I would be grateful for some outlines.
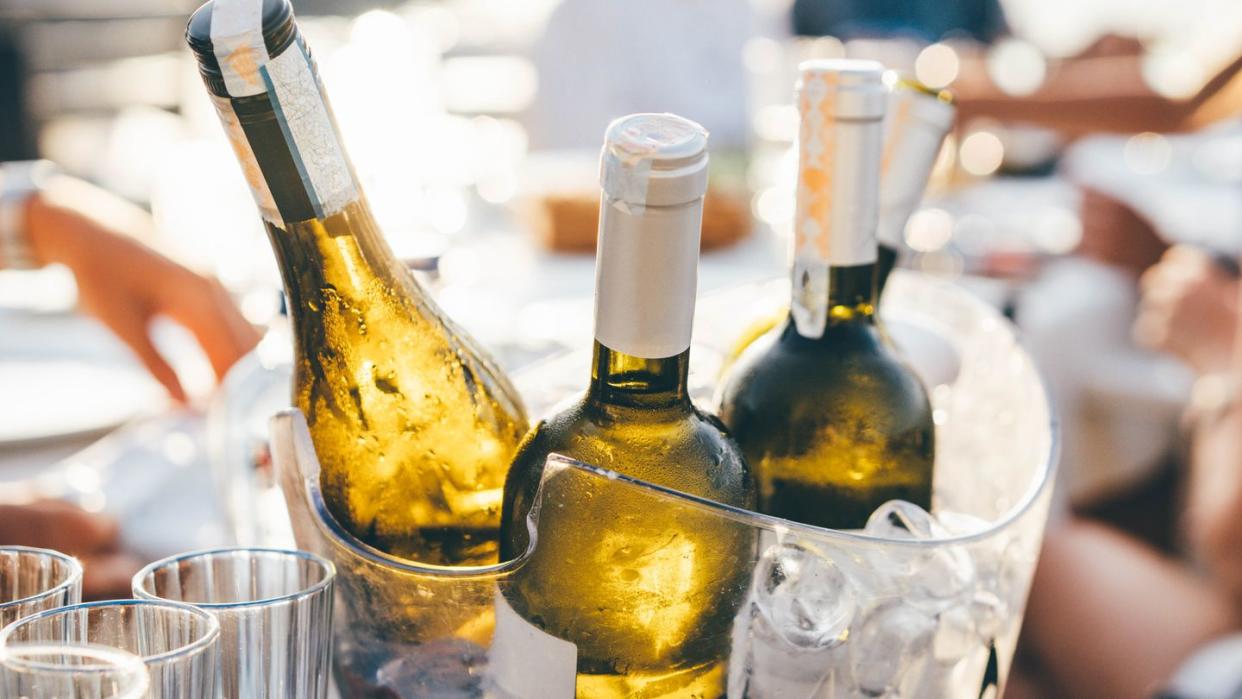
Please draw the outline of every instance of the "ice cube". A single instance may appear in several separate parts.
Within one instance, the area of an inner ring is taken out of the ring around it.
[[[977,632],[973,616],[969,607],[953,607],[939,614],[937,620],[937,625],[933,640],[933,654],[937,662],[943,665],[955,665],[972,651],[983,646]]]
[[[767,547],[756,569],[755,603],[774,633],[796,649],[821,649],[840,644],[847,637],[855,612],[854,594],[851,582],[832,559],[810,546],[796,543],[778,543]]]
[[[753,699],[832,699],[851,696],[850,687],[852,682],[848,645],[838,645],[817,649],[792,649],[787,642],[773,633],[770,624],[760,615],[754,619],[752,642],[746,659],[745,684],[731,683],[728,695]],[[739,661],[735,655],[731,660],[731,667]]]
[[[977,590],[971,601],[969,608],[979,635],[986,640],[994,639],[1002,630],[1008,619],[1009,608],[1005,601],[996,594],[989,590]]]
[[[851,634],[848,645],[858,694],[869,697],[883,697],[900,693],[903,681],[911,676],[917,678],[925,661],[931,654],[931,646],[936,624],[933,617],[898,600],[893,600],[878,605],[856,625],[855,633]]]
[[[893,575],[897,580],[883,582],[898,585],[907,604],[934,615],[957,604],[965,604],[974,590],[975,568],[970,556],[961,544],[930,544],[916,547],[892,545],[879,547],[870,555],[872,567],[882,574]],[[900,500],[891,500],[879,506],[871,515],[864,531],[867,535],[890,540],[928,541],[951,538],[952,534],[929,513],[913,503]]]
[[[901,500],[890,500],[880,505],[870,516],[864,530],[866,534],[879,538],[890,539],[911,539],[918,540],[942,538],[948,538],[949,534],[928,512],[916,504]]]

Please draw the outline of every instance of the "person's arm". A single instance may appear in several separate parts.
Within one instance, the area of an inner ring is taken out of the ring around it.
[[[153,224],[147,212],[101,189],[68,176],[53,177],[42,190],[25,201],[23,226],[36,264],[62,263],[74,273],[81,307],[104,323],[132,350],[157,380],[179,401],[186,397],[174,371],[154,347],[148,329],[155,316],[165,316],[192,331],[219,377],[258,342],[258,332],[244,319],[223,287],[215,280],[197,273],[164,256],[144,242],[153,240]]]
[[[1187,534],[1194,549],[1211,574],[1211,583],[1232,599],[1242,611],[1242,343],[1238,342],[1242,328],[1239,317],[1242,306],[1242,284],[1206,254],[1192,248],[1181,246],[1172,248],[1142,279],[1142,299],[1134,331],[1138,341],[1181,358],[1199,375],[1187,413],[1192,438],[1188,495],[1184,515]]]
[[[1127,699],[1147,699],[1155,694],[1193,652],[1207,642],[1237,628],[1238,617],[1224,596],[1185,566],[1110,528],[1082,521],[1072,520],[1047,532],[1023,625],[1021,647],[1038,658],[1040,676],[1026,677],[1021,684],[1042,686],[1039,696]]]
[[[1143,76],[1142,57],[1138,55],[1104,55],[1063,60],[1055,64],[1039,90],[1029,96],[1009,96],[991,81],[981,59],[963,61],[962,77],[951,87],[957,97],[959,118],[963,124],[974,118],[985,117],[1007,122],[1024,123],[1051,128],[1072,137],[1098,132],[1174,132],[1194,130],[1239,113],[1242,107],[1242,55],[1219,72],[1191,97],[1184,99],[1169,98],[1154,91]]]
[[[1185,521],[1192,545],[1210,572],[1213,582],[1233,601],[1236,608],[1242,611],[1242,407],[1235,398],[1231,407],[1220,414],[1199,420],[1193,438],[1193,460]],[[1234,376],[1235,388],[1242,377],[1240,373]]]
[[[116,521],[105,515],[88,512],[72,504],[56,500],[26,499],[21,501],[0,501],[0,545],[19,545],[53,549],[79,558],[84,566],[83,595],[86,599],[112,599],[130,596],[130,579],[142,563],[120,549],[120,531]]]
[[[1213,405],[1203,406],[1194,423],[1191,479],[1186,514],[1187,527],[1192,543],[1222,590],[1232,598],[1237,608],[1242,611],[1242,323],[1238,323],[1237,312],[1242,305],[1242,290],[1235,288],[1233,309],[1235,313],[1231,362],[1213,377],[1216,388]]]

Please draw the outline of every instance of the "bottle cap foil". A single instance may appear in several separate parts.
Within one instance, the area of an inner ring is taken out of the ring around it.
[[[606,197],[631,206],[673,206],[687,203],[703,197],[707,187],[707,131],[696,122],[671,114],[635,114],[615,120],[607,129],[601,160],[601,184]]]

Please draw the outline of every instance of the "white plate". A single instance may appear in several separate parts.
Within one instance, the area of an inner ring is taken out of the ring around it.
[[[31,446],[58,440],[104,433],[141,414],[162,408],[167,404],[162,388],[148,377],[140,368],[114,364],[93,363],[80,360],[20,358],[0,360],[0,449]]]

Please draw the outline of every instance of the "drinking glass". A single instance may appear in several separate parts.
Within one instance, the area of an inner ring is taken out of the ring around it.
[[[276,549],[232,548],[192,552],[157,561],[140,571],[133,580],[133,594],[140,599],[173,601],[191,604],[213,614],[220,623],[220,691],[223,696],[256,699],[270,697],[326,698],[329,682],[335,568],[329,561],[311,553]]]
[[[18,645],[0,647],[0,696],[10,699],[139,699],[147,696],[149,680],[146,668],[138,657],[120,650],[95,646],[59,645]]]
[[[51,550],[17,546],[0,546],[0,629],[29,614],[77,603],[81,600],[82,567],[73,557]]]
[[[214,699],[215,693],[220,625],[210,613],[188,605],[158,601],[136,600],[120,600],[80,604],[42,612],[15,622],[0,632],[0,648],[20,644],[83,644],[119,649],[139,656],[146,666],[150,676],[150,696],[154,699]]]

